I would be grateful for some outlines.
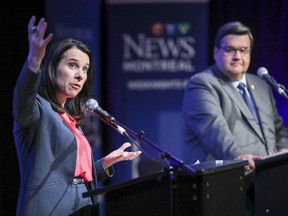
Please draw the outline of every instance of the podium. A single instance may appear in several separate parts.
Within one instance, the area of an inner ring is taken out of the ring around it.
[[[288,200],[287,202],[288,194],[288,154],[286,153],[270,157],[260,161],[256,161],[256,169],[254,173],[251,173],[252,188],[255,188],[251,190],[254,196],[254,213],[252,210],[251,215],[260,216],[288,216]]]
[[[191,174],[180,172],[172,172],[166,171],[155,173],[145,177],[137,178],[121,184],[115,185],[82,194],[85,197],[98,194],[104,194],[106,216],[171,216],[209,216],[213,215],[230,216],[244,216],[246,207],[245,202],[245,190],[244,167],[248,163],[245,161],[210,161],[191,166],[195,169],[195,173]]]

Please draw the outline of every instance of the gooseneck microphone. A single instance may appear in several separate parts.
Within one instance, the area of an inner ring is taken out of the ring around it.
[[[117,130],[121,135],[126,135],[127,137],[127,133],[126,130],[122,127],[118,125],[117,124],[114,117],[112,116],[106,111],[101,108],[98,103],[95,99],[90,98],[90,99],[87,100],[85,104],[85,108],[87,111],[95,113],[97,116],[107,124],[111,126]]]
[[[111,122],[116,119],[115,118],[109,114],[109,113],[101,108],[98,103],[95,99],[88,99],[85,104],[85,108],[97,114],[97,115],[105,120],[109,121],[107,122]]]
[[[270,86],[277,90],[278,93],[283,96],[287,98],[286,89],[283,85],[277,83],[275,79],[271,76],[269,75],[268,70],[264,67],[260,67],[257,71],[257,76],[262,79],[266,81]]]

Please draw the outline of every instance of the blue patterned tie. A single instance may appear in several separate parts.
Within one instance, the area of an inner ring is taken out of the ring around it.
[[[255,119],[257,123],[259,123],[258,118],[254,104],[252,99],[248,92],[248,89],[247,89],[245,84],[241,82],[240,82],[238,86],[236,87],[239,89],[244,100],[251,112]]]

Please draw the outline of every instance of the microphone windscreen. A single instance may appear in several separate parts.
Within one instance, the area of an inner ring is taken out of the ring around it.
[[[268,70],[264,67],[260,67],[257,71],[257,73],[258,77],[262,78],[264,75],[268,74]]]
[[[93,110],[98,107],[98,102],[94,99],[88,99],[85,104],[85,107],[88,109]]]

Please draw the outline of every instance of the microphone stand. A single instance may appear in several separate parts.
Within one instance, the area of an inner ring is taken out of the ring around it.
[[[284,85],[277,83],[275,79],[272,77],[269,78],[271,78],[270,83],[267,78],[266,81],[267,83],[268,81],[268,84],[273,85],[271,86],[275,88],[273,89],[276,89],[279,94],[287,99],[288,99],[287,92],[287,90]]]
[[[191,167],[185,164],[184,162],[167,152],[162,149],[155,144],[151,142],[144,137],[144,133],[142,130],[139,134],[135,132],[126,126],[122,124],[114,119],[113,118],[113,122],[110,122],[110,125],[119,131],[119,127],[124,128],[125,132],[122,134],[124,135],[133,142],[134,141],[130,138],[129,134],[134,137],[136,138],[143,143],[148,145],[153,148],[160,153],[161,157],[161,159],[165,159],[168,160],[169,164],[168,171],[169,176],[170,192],[170,214],[171,216],[175,216],[176,212],[175,211],[175,190],[177,186],[176,180],[174,172],[177,168],[180,168],[189,174],[195,173],[195,170]],[[166,174],[164,171],[164,175]],[[162,178],[162,176],[159,177]]]
[[[134,141],[129,135],[129,134],[136,138],[143,143],[153,148],[160,153],[162,159],[164,159],[168,160],[169,164],[169,170],[174,170],[178,168],[180,168],[189,174],[191,174],[195,173],[195,170],[191,167],[187,165],[181,160],[177,158],[169,153],[165,151],[155,144],[148,140],[144,137],[144,133],[142,130],[139,134],[135,132],[131,129],[117,121],[116,121],[114,117],[110,116],[109,117],[109,118],[101,116],[99,113],[93,111],[93,109],[86,108],[86,111],[96,114],[103,122],[112,127],[116,130],[122,135],[126,136],[130,141],[134,142]]]
[[[151,147],[160,153],[161,157],[161,159],[165,159],[169,162],[168,173],[169,171],[170,189],[171,195],[170,199],[171,207],[171,216],[175,216],[175,196],[176,180],[175,176],[174,171],[180,168],[189,174],[192,174],[196,172],[193,168],[187,165],[181,160],[177,158],[169,153],[165,151],[155,144],[150,141],[144,137],[144,133],[142,130],[139,134],[135,132],[126,126],[117,121],[113,118],[106,119],[101,116],[97,114],[96,114],[100,119],[108,125],[112,127],[116,130],[121,134],[127,137],[130,141],[134,142],[134,140],[128,135],[130,135],[136,138],[143,143]],[[116,187],[112,185],[112,186],[104,188],[105,189],[97,189],[97,191],[87,192],[83,193],[82,195],[84,198],[87,197],[103,193],[109,188],[112,189]],[[95,113],[92,111],[94,110],[87,109],[86,108],[87,111]]]
[[[277,88],[279,94],[283,96],[287,99],[288,99],[287,92],[287,90],[284,85],[280,84],[276,85],[278,86],[278,90]]]
[[[115,125],[124,128],[127,133],[136,138],[143,143],[150,146],[151,147],[160,153],[162,159],[164,159],[168,160],[169,164],[169,170],[174,170],[178,168],[180,168],[189,174],[191,174],[195,173],[195,170],[191,167],[187,165],[181,160],[177,158],[169,153],[165,151],[155,144],[148,140],[144,137],[144,132],[142,131],[139,133],[137,133],[132,130],[126,126],[115,120],[112,121],[114,122],[108,124],[115,128]]]

